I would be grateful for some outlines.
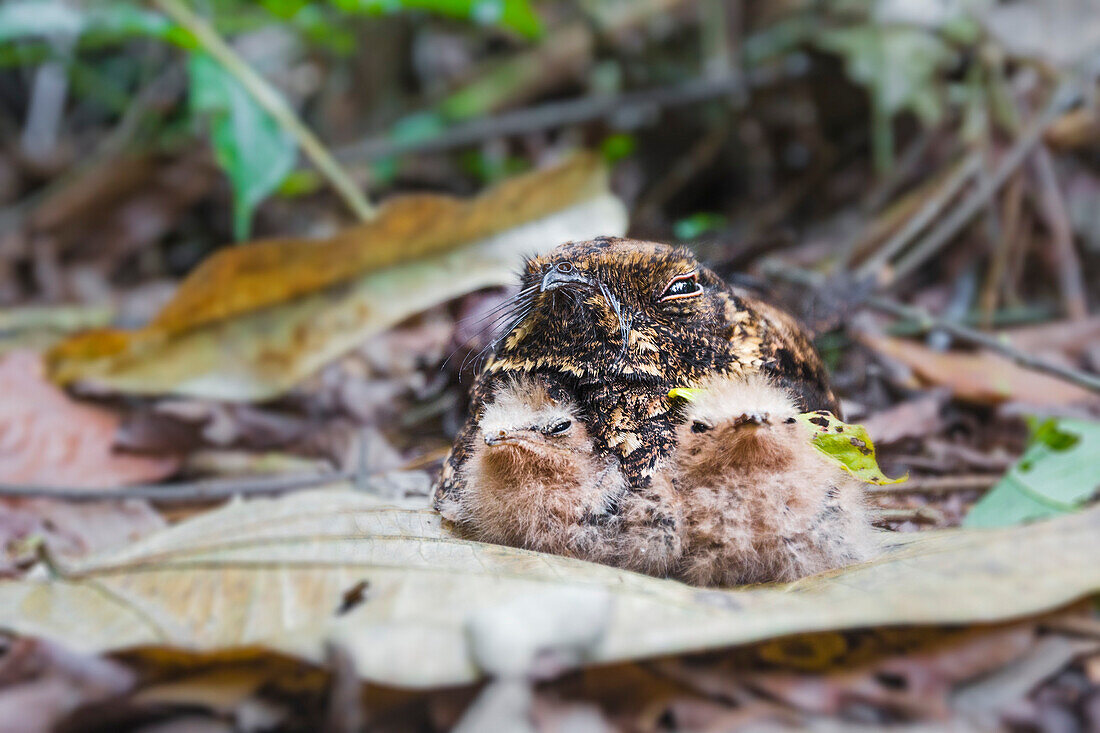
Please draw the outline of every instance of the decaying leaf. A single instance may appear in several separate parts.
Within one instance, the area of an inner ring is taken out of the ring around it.
[[[181,286],[176,296],[146,328],[136,331],[105,330],[88,333],[59,344],[49,355],[50,376],[63,384],[81,380],[126,393],[173,393],[230,400],[259,400],[279,395],[323,364],[374,334],[424,309],[471,291],[511,282],[522,255],[544,251],[566,240],[624,232],[627,218],[621,203],[607,191],[606,172],[598,160],[582,155],[558,167],[513,179],[468,202],[431,194],[395,198],[382,207],[377,219],[322,241],[272,240],[220,251],[195,270]]]
[[[1100,422],[1067,419],[1046,421],[1036,426],[1028,448],[1020,459],[990,491],[973,507],[964,520],[964,527],[992,527],[1009,525],[1079,510],[1100,488]]]
[[[110,410],[77,402],[44,378],[42,360],[34,352],[16,351],[0,357],[0,482],[28,485],[63,485],[77,487],[110,486],[157,481],[173,473],[178,466],[178,460],[171,458],[153,458],[117,453],[113,446],[121,418]]]
[[[753,587],[726,591],[698,588],[566,558],[460,540],[445,533],[435,512],[388,506],[363,493],[336,488],[278,499],[239,502],[193,519],[120,550],[63,569],[63,577],[49,578],[44,570],[29,579],[0,583],[0,625],[19,633],[46,636],[89,651],[172,646],[208,650],[257,645],[310,660],[321,660],[326,640],[346,650],[365,679],[399,686],[424,687],[464,683],[478,678],[467,625],[481,613],[517,599],[570,589],[605,589],[611,598],[606,630],[586,655],[589,662],[608,662],[716,648],[809,631],[885,626],[990,622],[1059,607],[1100,589],[1100,509],[1021,527],[891,536],[880,560],[780,587]]]
[[[845,423],[827,411],[822,410],[809,413],[802,413],[797,416],[797,421],[809,431],[814,447],[860,480],[869,483],[879,485],[900,483],[906,480],[908,475],[894,479],[887,478],[877,463],[874,445],[867,431],[862,425]]]
[[[936,351],[916,342],[880,336],[862,335],[859,339],[874,350],[909,367],[923,380],[934,385],[942,385],[951,389],[954,397],[969,402],[981,404],[995,404],[1010,401],[1036,405],[1058,406],[1098,404],[1097,395],[1085,389],[1048,375],[1019,366],[1008,359],[988,351],[966,352],[949,351],[945,352]]]

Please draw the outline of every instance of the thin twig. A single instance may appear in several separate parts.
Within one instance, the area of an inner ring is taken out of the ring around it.
[[[933,524],[942,524],[945,518],[941,511],[929,506],[908,509],[904,508],[896,509],[870,509],[871,521],[877,524],[892,522],[903,522],[908,521]]]
[[[1050,103],[1002,159],[992,174],[981,179],[975,191],[968,198],[955,208],[927,235],[899,260],[888,277],[881,279],[879,284],[882,288],[909,274],[929,259],[954,238],[988,203],[1027,158],[1038,143],[1049,124],[1071,104],[1075,97],[1074,91],[1079,84],[1075,79],[1063,84],[1054,94]]]
[[[206,21],[197,15],[180,0],[153,0],[154,4],[196,37],[204,49],[237,79],[258,104],[274,117],[276,121],[296,139],[303,150],[356,216],[363,221],[372,219],[376,212],[361,189],[341,167],[320,141],[288,105],[282,95],[248,65],[218,34]]]
[[[899,318],[914,321],[920,325],[923,331],[942,330],[964,341],[984,347],[996,352],[1027,368],[1053,375],[1093,391],[1100,392],[1100,377],[1096,376],[1024,353],[1016,349],[1000,337],[972,329],[957,322],[938,318],[920,308],[905,305],[881,296],[870,296],[865,300],[865,305]],[[762,272],[767,276],[820,290],[827,280],[824,275],[788,265],[772,258],[762,263]]]
[[[877,272],[881,271],[894,255],[900,252],[942,213],[944,209],[974,177],[979,172],[981,165],[981,154],[977,151],[973,151],[957,164],[943,185],[932,193],[917,212],[907,220],[900,230],[893,235],[881,248],[858,269],[857,275],[861,277],[873,277]]]
[[[1087,317],[1087,299],[1080,259],[1074,247],[1072,226],[1064,197],[1061,191],[1051,156],[1045,145],[1038,145],[1032,161],[1034,170],[1038,179],[1040,207],[1053,241],[1052,253],[1056,259],[1059,284],[1067,317],[1073,320],[1080,320]]]
[[[29,486],[0,484],[0,497],[47,499],[81,502],[100,501],[116,501],[137,499],[176,504],[201,503],[238,496],[276,494],[303,489],[321,487],[329,484],[354,479],[355,472],[346,471],[321,474],[298,475],[224,480],[207,480],[169,484],[158,484],[108,488],[81,488],[52,486]]]
[[[451,127],[439,135],[428,139],[403,141],[380,135],[336,150],[342,160],[369,161],[409,152],[439,152],[473,144],[492,138],[524,134],[613,116],[620,120],[642,120],[650,110],[694,104],[722,97],[741,99],[748,89],[768,86],[785,79],[796,78],[804,74],[806,66],[805,58],[795,54],[781,65],[764,67],[722,79],[699,78],[683,83],[617,95],[596,95],[544,104],[477,120]]]
[[[937,318],[923,309],[904,305],[883,297],[873,296],[866,303],[873,308],[897,317],[918,321],[925,326],[925,330],[943,330],[960,339],[989,349],[998,353],[1027,368],[1053,375],[1093,391],[1100,392],[1100,377],[1021,352],[999,337],[981,332],[962,325],[957,322]]]
[[[903,483],[886,485],[868,485],[864,487],[868,493],[888,496],[919,493],[936,494],[951,493],[959,491],[988,490],[1001,478],[1001,474],[967,474],[963,475],[916,479],[911,479]]]

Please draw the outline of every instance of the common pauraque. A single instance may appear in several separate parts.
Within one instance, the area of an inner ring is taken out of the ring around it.
[[[667,393],[675,387],[691,387],[716,376],[742,377],[760,371],[792,395],[800,409],[837,411],[836,401],[828,385],[825,369],[806,332],[792,316],[725,283],[716,273],[700,264],[689,250],[651,242],[603,237],[588,241],[567,243],[527,262],[507,323],[471,391],[470,416],[456,439],[435,490],[435,503],[444,515],[453,518],[465,482],[463,470],[485,409],[501,385],[522,375],[540,375],[549,390],[569,397],[586,427],[596,453],[616,457],[628,487],[636,492],[648,488],[656,471],[675,449],[678,417]]]

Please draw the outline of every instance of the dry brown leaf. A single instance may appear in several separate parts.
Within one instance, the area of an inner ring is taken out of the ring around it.
[[[335,488],[278,499],[240,502],[185,522],[124,549],[67,568],[63,578],[34,577],[0,584],[0,625],[23,634],[46,636],[88,651],[173,646],[209,651],[255,645],[318,662],[328,641],[346,650],[365,679],[398,686],[429,687],[470,682],[479,676],[470,647],[469,624],[483,612],[520,599],[529,604],[577,588],[610,594],[611,608],[605,634],[587,654],[588,662],[609,662],[705,650],[805,632],[883,626],[992,622],[1060,607],[1100,589],[1100,509],[1033,525],[986,531],[955,531],[888,536],[892,546],[881,560],[776,588],[702,589],[570,559],[455,539],[442,530],[436,512],[390,507],[361,492]]]
[[[906,365],[925,382],[950,388],[955,398],[979,404],[997,404],[1008,401],[1047,406],[1090,405],[1100,403],[1097,395],[1083,388],[1040,372],[1019,366],[1007,358],[988,351],[963,352],[959,351],[935,351],[917,342],[866,334],[859,337],[862,342],[880,354]]]
[[[891,445],[907,438],[918,438],[937,433],[944,427],[944,421],[940,413],[949,397],[947,390],[938,389],[894,405],[887,409],[876,413],[860,421],[877,446]]]
[[[45,379],[41,358],[33,352],[19,351],[0,358],[0,482],[28,485],[62,485],[74,487],[98,487],[157,481],[174,472],[179,464],[176,458],[153,458],[115,453],[112,446],[120,423],[120,417],[110,410],[77,402]]]
[[[260,400],[280,395],[326,363],[362,343],[364,339],[434,305],[477,289],[511,282],[522,255],[542,251],[569,239],[621,233],[627,224],[623,205],[608,192],[606,172],[597,159],[582,155],[559,167],[514,178],[468,202],[441,196],[404,196],[387,202],[377,219],[324,241],[276,240],[223,250],[195,270],[149,327],[136,331],[101,330],[74,337],[56,346],[49,354],[50,377],[64,384],[81,379],[111,390],[149,394],[172,393],[227,400]]]

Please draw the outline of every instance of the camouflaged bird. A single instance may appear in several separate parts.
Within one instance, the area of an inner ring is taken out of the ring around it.
[[[791,315],[735,289],[697,261],[690,251],[658,243],[602,237],[588,241],[567,243],[526,262],[519,291],[506,308],[506,325],[494,342],[493,353],[472,387],[470,417],[457,437],[435,490],[435,505],[447,518],[454,518],[464,486],[464,474],[459,469],[467,462],[485,406],[500,386],[524,374],[539,374],[552,392],[577,404],[597,454],[616,456],[630,489],[647,489],[654,474],[675,448],[677,416],[667,392],[676,387],[691,387],[717,375],[736,376],[762,372],[793,395],[802,409],[838,411],[823,365],[806,332]]]

